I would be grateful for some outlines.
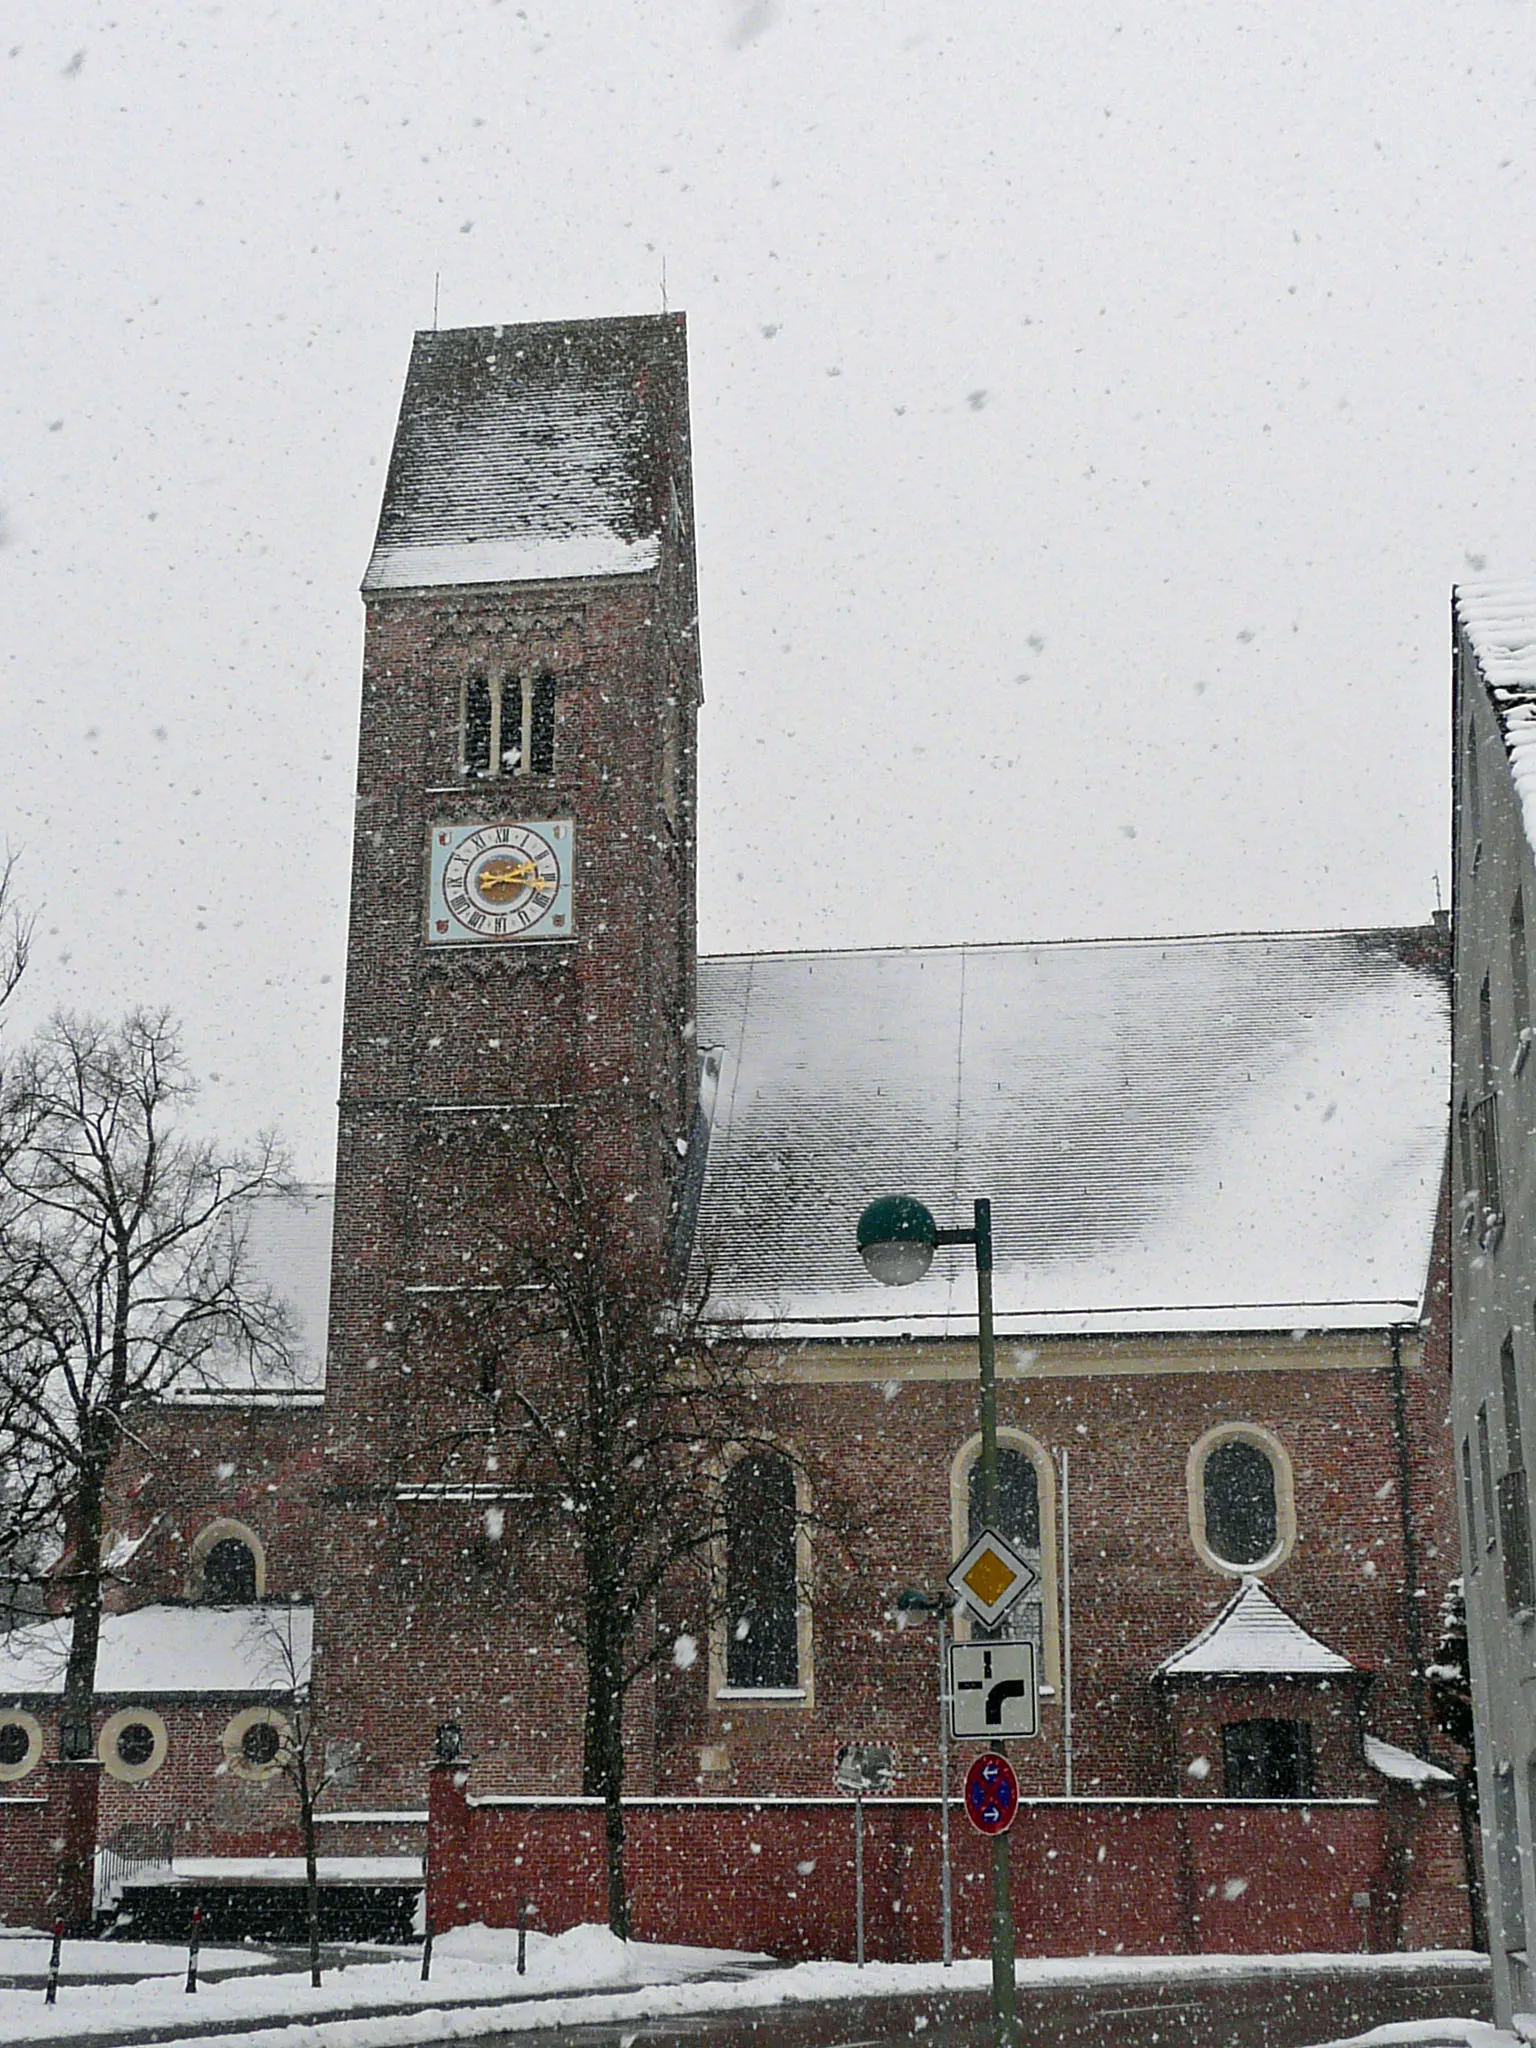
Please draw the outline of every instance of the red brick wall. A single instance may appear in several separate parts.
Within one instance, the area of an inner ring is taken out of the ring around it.
[[[100,1773],[92,1766],[49,1764],[40,1769],[36,1791],[9,1793],[0,1800],[0,1923],[17,1926],[51,1927],[56,1917],[64,1920],[67,1932],[88,1927],[91,1917],[93,1858],[96,1835],[96,1791]]]
[[[1389,1811],[1379,1805],[1100,1800],[1026,1802],[1008,1839],[1016,1934],[1020,1954],[1341,1951],[1395,1945],[1399,1925],[1421,1945],[1458,1945],[1465,1941],[1465,1895],[1442,1879],[1455,1818],[1441,1802],[1417,1803],[1407,1830],[1426,1870],[1400,1898]],[[627,1866],[636,1939],[758,1948],[788,1958],[855,1954],[853,1808],[845,1799],[764,1802],[721,1800],[641,1802],[626,1808]],[[603,1815],[596,1802],[478,1802],[468,1798],[460,1771],[434,1770],[428,1868],[433,1925],[515,1925],[522,1900],[531,1902],[531,1924],[550,1931],[605,1917]],[[896,1799],[866,1803],[866,1943],[873,1958],[916,1961],[940,1953],[938,1802]],[[956,1811],[951,1820],[956,1953],[988,1952],[988,1847]]]

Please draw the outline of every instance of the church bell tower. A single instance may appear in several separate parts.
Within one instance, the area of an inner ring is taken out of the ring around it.
[[[366,625],[339,1128],[326,1451],[333,1531],[320,1607],[320,1679],[332,1720],[362,1735],[368,1799],[416,1797],[425,1720],[455,1712],[476,1684],[505,1696],[517,1646],[488,1640],[483,1612],[453,1620],[452,1563],[474,1534],[450,1488],[409,1487],[399,1465],[401,1399],[468,1399],[471,1363],[411,1339],[422,1300],[470,1285],[487,1231],[517,1226],[505,1158],[523,1120],[569,1111],[590,1184],[631,1218],[641,1248],[660,1262],[695,1088],[695,726],[700,693],[684,319],[668,316],[422,333],[415,338],[364,596]],[[533,1780],[552,1768],[530,1714],[522,1761]],[[390,1720],[414,1701],[410,1733]]]

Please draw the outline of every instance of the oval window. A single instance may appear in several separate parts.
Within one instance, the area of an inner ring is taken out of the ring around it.
[[[1234,1567],[1255,1567],[1273,1553],[1280,1533],[1274,1468],[1268,1452],[1245,1438],[1232,1437],[1215,1445],[1205,1456],[1202,1475],[1205,1542],[1215,1557]]]
[[[246,1763],[257,1768],[271,1765],[277,1757],[281,1746],[281,1740],[278,1729],[269,1722],[262,1721],[254,1723],[246,1729],[241,1739],[241,1752]]]
[[[23,1763],[29,1755],[32,1744],[29,1730],[20,1722],[10,1721],[0,1725],[0,1766],[14,1767]]]
[[[121,1763],[132,1769],[139,1769],[148,1763],[154,1754],[156,1746],[155,1732],[147,1723],[135,1721],[126,1724],[119,1730],[116,1740],[116,1752]]]

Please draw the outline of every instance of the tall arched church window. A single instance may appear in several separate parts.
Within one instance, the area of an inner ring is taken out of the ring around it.
[[[1269,1432],[1251,1424],[1229,1424],[1208,1431],[1191,1450],[1188,1472],[1191,1526],[1196,1549],[1217,1569],[1234,1575],[1271,1570],[1287,1557],[1295,1541],[1295,1521],[1290,1463],[1281,1443]]]
[[[725,1680],[731,1691],[787,1691],[800,1685],[796,1491],[794,1470],[788,1459],[774,1452],[757,1452],[738,1459],[724,1483],[726,1535],[725,1584]]]
[[[957,1612],[957,1635],[978,1640],[1027,1640],[1035,1643],[1040,1680],[1049,1687],[1058,1684],[1058,1656],[1054,1476],[1051,1460],[1043,1448],[1022,1432],[1005,1426],[998,1431],[998,1532],[1036,1568],[1042,1582],[1037,1592],[1011,1610],[995,1628],[987,1629]],[[985,1525],[979,1436],[971,1438],[956,1458],[951,1477],[953,1555],[959,1557]]]

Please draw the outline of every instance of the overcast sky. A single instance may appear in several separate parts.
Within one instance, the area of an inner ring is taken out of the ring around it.
[[[1447,591],[1457,576],[1536,574],[1534,22],[1530,0],[1180,0],[1180,4],[757,0],[331,0],[319,9],[10,0],[1,32],[1,838],[16,847],[42,934],[17,1028],[48,1007],[166,1000],[184,1016],[211,1113],[231,1134],[278,1122],[310,1176],[330,1174],[365,565],[413,328],[443,326],[653,311],[688,311],[707,704],[702,737],[701,940],[707,951],[1419,922],[1446,876]]]

